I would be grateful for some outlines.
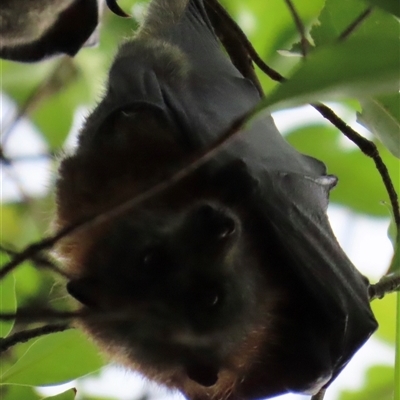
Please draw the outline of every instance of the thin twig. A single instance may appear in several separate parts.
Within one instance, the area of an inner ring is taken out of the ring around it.
[[[383,276],[377,283],[370,286],[369,289],[369,293],[370,301],[377,299],[382,299],[385,295],[393,292],[400,291],[400,273],[394,273],[387,275]]]
[[[22,321],[27,323],[32,322],[40,322],[60,320],[67,320],[85,318],[89,315],[93,315],[97,313],[92,312],[77,310],[79,311],[59,311],[52,309],[41,309],[37,310],[27,309],[20,309],[15,313],[7,313],[9,312],[0,313],[0,321],[13,321],[18,319],[18,321]]]
[[[311,399],[312,400],[323,400],[325,396],[326,390],[327,389],[321,389],[317,394],[312,396]]]
[[[262,98],[264,93],[260,82],[255,72],[252,59],[248,52],[246,47],[242,42],[237,40],[237,30],[235,24],[232,24],[232,19],[225,9],[219,4],[218,0],[205,0],[205,6],[215,32],[229,56],[232,62],[242,75],[253,83]]]
[[[215,12],[224,19],[224,23],[229,24],[233,33],[235,33],[238,42],[242,43],[246,50],[248,54],[255,64],[268,76],[273,80],[279,82],[283,82],[285,79],[280,73],[274,70],[266,64],[257,52],[243,31],[237,23],[232,18],[221,5],[218,1],[214,0],[205,0]]]
[[[8,337],[0,339],[0,354],[7,350],[11,347],[20,343],[24,343],[34,338],[52,333],[61,332],[71,328],[68,324],[50,324],[41,327],[27,330],[20,331]]]
[[[65,278],[70,279],[70,275],[60,268],[56,266],[55,261],[51,260],[48,255],[40,254],[36,254],[31,257],[31,260],[36,267],[39,268],[48,269],[52,271]],[[11,257],[15,257],[19,254],[17,251],[7,248],[3,245],[0,244],[0,251],[5,253]]]
[[[358,146],[363,153],[373,159],[375,165],[381,176],[390,200],[393,211],[395,222],[397,226],[400,226],[400,215],[399,200],[388,170],[381,157],[375,144],[362,136],[348,125],[331,110],[331,109],[322,103],[312,104],[312,105],[320,114],[328,120],[336,127],[347,137]]]
[[[49,308],[41,309],[21,308],[16,312],[8,312],[0,313],[0,321],[13,321],[17,320],[25,323],[55,321],[83,320],[106,320],[108,321],[126,319],[130,311],[123,310],[113,311],[107,311],[96,309],[90,309],[86,308],[73,311],[60,311]]]
[[[0,321],[12,321],[16,320],[19,322],[29,323],[36,322],[50,322],[76,320],[105,321],[109,322],[116,321],[125,321],[143,312],[146,307],[142,305],[129,305],[125,308],[121,308],[117,310],[106,310],[95,308],[85,308],[72,311],[60,311],[49,308],[41,309],[21,308],[15,313],[8,312],[0,313]]]
[[[298,31],[300,35],[300,39],[301,49],[303,57],[306,57],[308,52],[308,46],[309,44],[307,39],[304,25],[292,1],[290,0],[285,0],[286,3],[292,16],[295,23]]]
[[[342,41],[349,37],[365,20],[372,12],[373,11],[373,7],[369,7],[363,11],[349,26],[345,28],[338,38],[338,41]]]
[[[4,278],[7,274],[14,270],[17,266],[28,259],[32,258],[42,251],[52,247],[56,243],[62,238],[73,232],[79,228],[80,226],[84,226],[86,221],[79,223],[73,224],[64,228],[54,235],[41,240],[28,246],[23,250],[15,254],[9,262],[4,265],[0,271],[0,280]]]

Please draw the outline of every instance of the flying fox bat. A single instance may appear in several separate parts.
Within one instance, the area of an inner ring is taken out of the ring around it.
[[[170,388],[180,390],[189,400],[254,400],[288,392],[315,393],[332,381],[377,327],[368,299],[368,281],[354,267],[336,241],[326,215],[329,191],[336,183],[336,177],[328,175],[322,162],[299,153],[282,138],[270,115],[265,113],[225,146],[210,160],[187,177],[120,216],[72,234],[58,244],[57,251],[71,277],[66,289],[85,309],[114,314],[114,319],[84,319],[77,324],[113,359]],[[173,175],[220,138],[234,122],[258,104],[260,95],[255,86],[237,70],[221,48],[201,0],[153,0],[149,6],[147,17],[135,37],[122,44],[111,68],[105,96],[88,118],[80,134],[77,151],[63,160],[59,170],[55,227],[62,228],[93,215],[104,213]]]

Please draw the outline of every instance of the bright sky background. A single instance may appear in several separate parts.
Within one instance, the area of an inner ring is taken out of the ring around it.
[[[356,214],[345,208],[331,205],[328,213],[334,231],[343,248],[356,266],[373,281],[377,281],[387,268],[392,254],[392,247],[386,235],[389,219],[367,218]],[[1,169],[1,197],[4,202],[19,199],[21,187],[29,196],[40,196],[47,193],[54,177],[50,162],[40,155],[46,153],[46,144],[32,124],[24,118],[5,143],[5,154],[13,158],[24,157],[24,160],[16,162],[12,171],[3,165]],[[148,392],[149,388],[154,400],[173,400],[183,399],[182,396],[169,394],[146,383],[144,379],[119,367],[110,367],[103,370],[100,378],[87,378],[83,384],[85,390],[95,395],[107,396],[124,400],[133,400]],[[373,337],[355,356],[327,392],[325,400],[335,400],[338,392],[341,388],[355,389],[363,384],[364,372],[370,365],[379,363],[391,365],[394,359],[394,350]],[[278,112],[274,116],[277,126],[283,134],[294,128],[313,121],[325,123],[310,107],[303,107],[295,110]],[[5,128],[16,110],[11,100],[0,93],[0,124]],[[82,121],[82,117],[86,110],[78,109],[73,127],[67,142],[71,149],[74,145],[77,132]],[[342,107],[330,105],[343,118],[360,132],[366,131],[352,119],[351,113]],[[310,396],[285,395],[275,398],[281,400],[309,399]],[[64,387],[56,389],[50,388],[43,389],[43,394],[53,394],[55,389],[58,393]],[[79,392],[80,384],[72,383],[66,387],[77,387]],[[344,139],[343,146],[353,146]],[[14,174],[15,179],[9,174]]]

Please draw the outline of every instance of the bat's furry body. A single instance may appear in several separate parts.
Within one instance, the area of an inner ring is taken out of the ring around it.
[[[264,115],[196,172],[123,216],[67,238],[59,245],[58,252],[72,278],[67,287],[70,293],[85,306],[115,313],[115,320],[82,321],[80,325],[111,357],[160,383],[179,390],[192,400],[226,400],[255,399],[291,391],[314,393],[333,379],[376,327],[368,302],[367,281],[356,271],[335,240],[325,214],[329,191],[336,181],[319,161],[300,154],[283,140],[269,115]],[[106,95],[88,119],[81,133],[77,152],[63,161],[57,186],[57,206],[56,228],[64,227],[90,215],[102,213],[158,183],[184,166],[200,151],[210,145],[238,118],[255,106],[260,99],[256,88],[236,70],[219,46],[201,0],[182,1],[154,0],[150,6],[148,16],[136,37],[122,45],[111,69]]]

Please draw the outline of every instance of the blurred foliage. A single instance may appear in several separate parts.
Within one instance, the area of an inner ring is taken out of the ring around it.
[[[325,99],[341,101],[375,136],[380,153],[391,174],[396,190],[400,190],[400,171],[398,158],[400,154],[400,126],[398,80],[399,57],[398,48],[399,16],[398,0],[296,0],[294,3],[305,26],[311,46],[309,59],[304,63],[299,56],[299,35],[284,0],[220,0],[244,30],[262,58],[272,67],[292,80],[281,86],[257,70],[267,96],[265,103],[277,108]],[[107,77],[107,71],[122,39],[130,36],[137,27],[136,19],[122,19],[106,11],[102,24],[100,43],[96,48],[83,48],[75,58],[63,57],[26,65],[1,60],[1,90],[17,104],[21,116],[28,116],[48,145],[49,154],[59,154],[71,129],[74,114],[81,105],[92,109],[100,97]],[[9,384],[0,387],[1,400],[34,400],[44,398],[34,391],[31,386],[65,382],[87,374],[100,368],[104,363],[93,346],[78,331],[69,331],[51,335],[16,346],[1,359],[1,381]],[[287,134],[288,141],[300,151],[323,160],[331,173],[338,175],[341,183],[332,191],[331,200],[364,215],[390,217],[387,208],[380,203],[390,203],[387,194],[372,161],[353,146],[344,145],[343,136],[337,129],[321,123],[298,127]],[[0,211],[3,245],[14,250],[40,239],[48,232],[53,207],[50,184],[49,195],[42,198],[21,197],[22,201],[3,202]],[[1,283],[0,290],[2,311],[12,311],[17,306],[32,306],[49,303],[59,308],[67,307],[65,297],[51,273],[40,270],[27,261]],[[389,400],[393,395],[393,368],[376,366],[369,370],[364,387],[357,392],[346,392],[341,395],[340,400],[374,399]],[[396,333],[396,299],[400,303],[398,295],[394,294],[373,303],[373,309],[380,324],[376,337],[391,345],[400,342],[400,327]],[[355,18],[371,5],[379,6],[342,44],[336,40]],[[144,4],[133,0],[120,0],[118,4],[137,18]],[[3,123],[3,150],[7,156],[7,142],[13,133],[12,125],[17,126],[12,118]],[[4,335],[24,328],[22,324],[0,323],[0,332]],[[75,392],[70,390],[51,399],[70,400],[75,399]],[[2,264],[8,257],[2,254]]]
[[[35,391],[33,387],[17,385],[5,385],[0,388],[0,398],[3,400],[41,400],[45,399],[52,400],[74,400],[76,396],[75,390],[71,389],[67,391],[57,395],[53,396],[45,396],[40,395]]]
[[[103,366],[104,362],[93,344],[89,344],[82,332],[74,330],[69,330],[64,332],[54,333],[37,339],[15,363],[10,368],[3,372],[1,379],[3,383],[12,384],[21,384],[33,386],[41,386],[53,384],[55,382],[60,383],[64,383],[85,375]],[[57,368],[54,368],[54,360],[62,361],[57,364]]]
[[[372,303],[372,309],[376,318],[379,322],[379,327],[376,333],[376,336],[384,341],[389,344],[395,344],[396,330],[396,319],[392,317],[396,309],[396,299],[397,295],[394,293],[392,293],[379,300]]]
[[[393,368],[386,366],[374,366],[367,371],[364,388],[359,391],[347,391],[342,393],[340,400],[393,400],[393,386],[394,372]]]
[[[400,92],[395,92],[389,94],[373,98],[362,99],[361,104],[363,112],[358,114],[359,121],[378,137],[395,157],[400,158],[400,154],[399,137],[398,133],[400,130]]]
[[[331,193],[331,201],[350,207],[359,212],[372,215],[389,217],[388,208],[382,205],[382,201],[390,202],[387,193],[380,177],[376,170],[373,162],[366,157],[355,147],[348,147],[343,144],[343,135],[333,127],[322,125],[311,125],[305,127],[301,127],[289,133],[286,137],[291,144],[302,153],[311,154],[317,158],[323,160],[327,167],[329,173],[333,173],[339,177],[339,183]],[[393,182],[398,191],[400,188],[400,173],[397,160],[382,146],[378,145],[379,150],[392,175]]]
[[[2,311],[11,313],[15,312],[16,308],[15,282],[14,274],[8,274],[0,283],[0,302]],[[12,329],[15,321],[0,321],[0,339],[8,336]]]

